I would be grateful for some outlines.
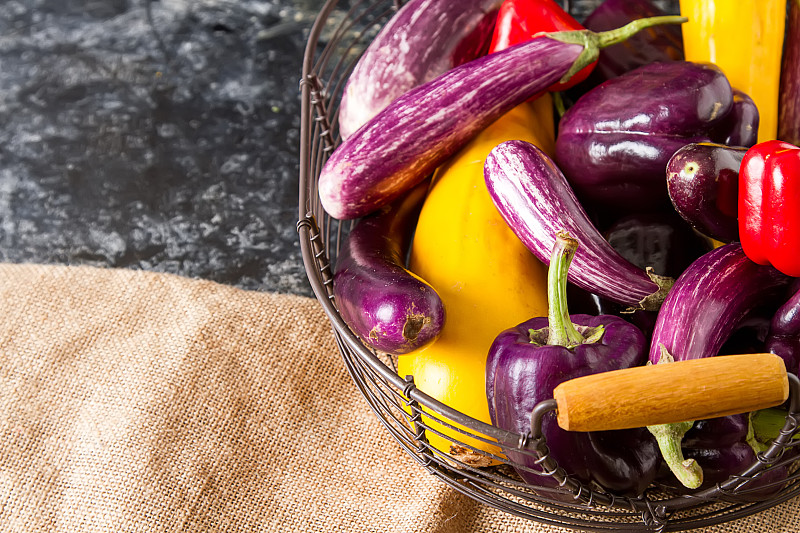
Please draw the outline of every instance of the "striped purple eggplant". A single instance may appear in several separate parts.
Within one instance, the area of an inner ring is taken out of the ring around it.
[[[569,281],[590,292],[636,309],[657,310],[673,280],[658,276],[634,265],[617,252],[594,226],[558,167],[540,148],[523,141],[508,141],[498,145],[488,154],[484,166],[484,176],[490,195],[505,221],[530,251],[547,264],[558,233],[563,230],[569,232],[580,242],[569,272]]]
[[[792,280],[770,266],[758,265],[745,256],[740,243],[730,243],[710,251],[691,264],[677,279],[659,312],[650,346],[650,363],[657,364],[664,348],[677,361],[715,356],[735,328],[748,313],[756,307],[768,303],[782,293]]]
[[[652,336],[649,357],[650,363],[658,363],[664,349],[676,360],[694,359],[715,356],[727,339],[747,314],[757,306],[766,304],[781,295],[792,279],[770,266],[758,265],[746,257],[739,243],[730,243],[708,252],[694,262],[678,277],[660,310]]]
[[[461,0],[457,2],[434,0],[410,0],[389,20],[366,49],[348,79],[342,97],[339,114],[339,131],[343,139],[348,137],[390,103],[405,92],[434,78],[452,68],[485,54],[490,44],[498,8],[503,0]]]
[[[640,30],[655,24],[685,22],[682,17],[656,17],[651,19],[640,19],[618,30],[597,34],[587,30],[551,33],[466,63],[400,96],[337,147],[323,166],[319,179],[319,195],[323,208],[333,217],[344,220],[361,217],[391,202],[425,178],[479,132],[514,107],[592,62],[601,48],[619,42]]]
[[[346,238],[337,256],[333,284],[334,298],[344,321],[366,344],[379,351],[395,354],[402,354],[425,345],[438,337],[444,324],[445,314],[443,303],[434,289],[426,282],[406,269],[404,260],[409,248],[417,218],[427,191],[426,183],[422,183],[396,202],[360,220]]]
[[[768,304],[782,295],[792,279],[770,266],[758,265],[746,257],[739,243],[730,243],[708,252],[694,262],[679,276],[659,311],[651,338],[648,360],[653,364],[667,364],[671,362],[717,356],[724,344],[748,313],[759,306]],[[658,441],[665,461],[675,476],[685,487],[696,488],[702,485],[704,475],[701,461],[685,458],[681,450],[682,437],[694,426],[694,421],[648,426]],[[719,440],[721,435],[714,435],[712,439]]]

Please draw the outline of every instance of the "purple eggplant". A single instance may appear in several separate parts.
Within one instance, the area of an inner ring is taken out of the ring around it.
[[[726,243],[738,240],[738,178],[741,162],[747,149],[743,147],[735,147],[714,143],[693,143],[680,148],[669,160],[666,167],[666,181],[669,197],[676,211],[690,224],[702,234]]]
[[[387,204],[424,179],[475,135],[512,108],[592,62],[599,49],[617,42],[652,24],[684,22],[682,17],[664,17],[640,20],[616,31],[596,35],[586,30],[551,33],[455,67],[435,79],[405,93],[390,104],[336,148],[323,166],[319,179],[319,196],[323,207],[333,218],[346,219],[361,217]]]
[[[770,322],[769,330],[765,342],[766,350],[779,356],[783,359],[788,372],[798,375],[800,369],[800,287],[790,297],[777,311]]]
[[[592,86],[617,77],[638,67],[657,62],[679,61],[684,59],[681,26],[659,26],[638,34],[623,42],[600,51],[598,63],[586,82]],[[584,27],[595,32],[605,31],[638,19],[666,15],[663,10],[648,0],[604,0],[586,18],[583,23]]]
[[[450,69],[488,53],[498,9],[503,0],[462,0],[458,2],[444,2],[437,0],[410,0],[404,4],[379,32],[366,49],[348,78],[341,100],[338,124],[342,138],[348,137],[399,96],[411,89],[431,80]]]
[[[487,393],[493,425],[523,435],[530,431],[530,415],[536,403],[552,398],[554,388],[562,382],[585,375],[641,365],[645,360],[646,338],[635,326],[616,316],[569,315],[566,301],[567,273],[579,242],[562,232],[555,239],[548,275],[549,316],[532,318],[499,334],[491,346],[487,359]],[[642,428],[627,430],[595,432],[574,432],[560,429],[554,416],[551,412],[542,422],[542,432],[552,457],[569,474],[587,483],[594,482],[616,493],[638,495],[655,479],[659,464],[657,447],[651,436]],[[557,487],[557,481],[544,474],[534,458],[509,449],[505,451],[517,465],[517,471],[524,480],[536,487]]]
[[[733,104],[733,92],[728,80],[719,68],[711,64],[675,61],[645,65],[602,84],[582,96],[562,117],[556,142],[556,160],[579,197],[589,206],[600,211],[624,212],[669,208],[669,199],[664,178],[666,164],[677,150],[689,143],[713,141],[709,134],[731,111]]]
[[[369,346],[379,351],[395,354],[407,353],[436,339],[440,333],[445,319],[443,303],[434,289],[426,282],[406,269],[404,259],[408,251],[416,222],[427,188],[424,182],[396,202],[360,220],[345,239],[337,257],[333,282],[334,298],[342,317],[351,330]]]
[[[585,290],[633,308],[651,310],[658,309],[673,280],[656,275],[632,264],[618,253],[603,237],[593,224],[555,163],[537,147],[524,141],[507,141],[496,146],[488,155],[484,164],[484,177],[491,197],[506,223],[532,253],[544,263],[548,263],[557,232],[564,230],[575,236],[581,243],[569,273],[570,281]]]
[[[651,340],[649,358],[650,364],[666,364],[670,362],[716,356],[727,339],[750,311],[775,299],[785,290],[791,279],[770,266],[757,265],[745,256],[739,243],[731,243],[714,249],[692,263],[676,281],[660,309]],[[690,488],[696,488],[703,482],[702,463],[684,460],[681,448],[682,437],[694,424],[694,420],[681,423],[648,427],[658,439],[666,463],[681,483]]]
[[[778,129],[777,138],[795,145],[800,145],[800,0],[789,0],[788,15],[786,22],[784,46],[780,78]]]

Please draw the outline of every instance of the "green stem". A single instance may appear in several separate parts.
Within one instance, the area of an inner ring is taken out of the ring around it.
[[[664,460],[667,465],[679,481],[688,488],[693,489],[697,488],[703,483],[703,470],[695,460],[684,458],[681,445],[683,437],[687,431],[693,427],[694,421],[681,422],[647,426],[647,428],[655,437]],[[674,362],[674,359],[663,344],[660,347],[660,356],[657,364],[666,364]]]
[[[600,49],[622,42],[642,30],[653,26],[667,24],[682,24],[689,20],[685,17],[669,15],[665,16],[649,17],[635,20],[619,28],[603,32],[596,33],[589,30],[582,30],[544,33],[544,36],[566,43],[583,45],[584,49],[565,76],[561,79],[562,83],[567,81],[576,73],[585,67],[595,62],[598,58]]]
[[[686,487],[692,489],[699,488],[703,480],[703,471],[694,459],[685,459],[681,447],[682,438],[693,425],[693,421],[665,424],[650,426],[646,427],[655,437],[664,460],[678,480]]]
[[[579,243],[567,233],[562,231],[557,234],[556,241],[551,256],[548,272],[548,336],[547,345],[553,345],[564,346],[569,348],[579,345],[584,341],[584,337],[575,327],[570,318],[567,302],[567,281],[569,268]]]

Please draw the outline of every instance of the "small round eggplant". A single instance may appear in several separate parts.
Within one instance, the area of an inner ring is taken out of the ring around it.
[[[379,351],[394,354],[406,353],[427,344],[439,336],[445,319],[444,306],[438,294],[429,284],[405,268],[404,261],[427,188],[427,183],[423,183],[410,191],[405,197],[361,220],[347,236],[337,257],[333,282],[333,291],[336,304],[344,321],[366,344]]]
[[[672,203],[676,210],[687,222],[704,235],[726,243],[738,240],[738,180],[739,168],[747,148],[729,146],[713,143],[694,143],[681,148],[671,157],[666,168],[667,189]]]

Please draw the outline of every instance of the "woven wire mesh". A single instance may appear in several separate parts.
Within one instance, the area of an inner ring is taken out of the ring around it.
[[[566,475],[549,457],[545,440],[504,431],[469,417],[429,397],[414,386],[413,380],[397,375],[394,358],[371,350],[351,332],[338,312],[332,293],[332,268],[340,245],[354,223],[334,220],[324,212],[318,198],[317,182],[322,166],[340,141],[337,124],[338,110],[345,81],[369,42],[401,5],[395,1],[327,1],[309,35],[300,84],[302,99],[300,150],[300,192],[298,232],[307,274],[316,296],[329,319],[345,366],[353,381],[391,438],[436,479],[480,502],[512,514],[538,522],[584,531],[681,531],[717,524],[747,516],[792,498],[800,492],[800,476],[796,468],[777,491],[764,500],[750,494],[748,480],[763,475],[767,469],[794,463],[797,443],[791,439],[798,427],[795,417],[789,414],[781,436],[749,471],[711,489],[680,495],[655,486],[638,498],[619,497],[596,487],[588,487]],[[475,447],[475,442],[495,442],[502,453],[490,456],[495,465],[482,467],[459,460],[430,445],[427,437],[434,435],[444,436],[458,446],[487,455]],[[542,470],[535,473],[559,479],[561,486],[554,489],[535,489],[522,481],[514,469],[524,467],[505,458],[505,450],[511,450],[540,462]],[[588,13],[593,2],[571,2],[569,7],[578,19]],[[797,390],[800,382],[794,382],[792,412],[800,411]],[[659,2],[661,8],[674,11],[676,2]]]

